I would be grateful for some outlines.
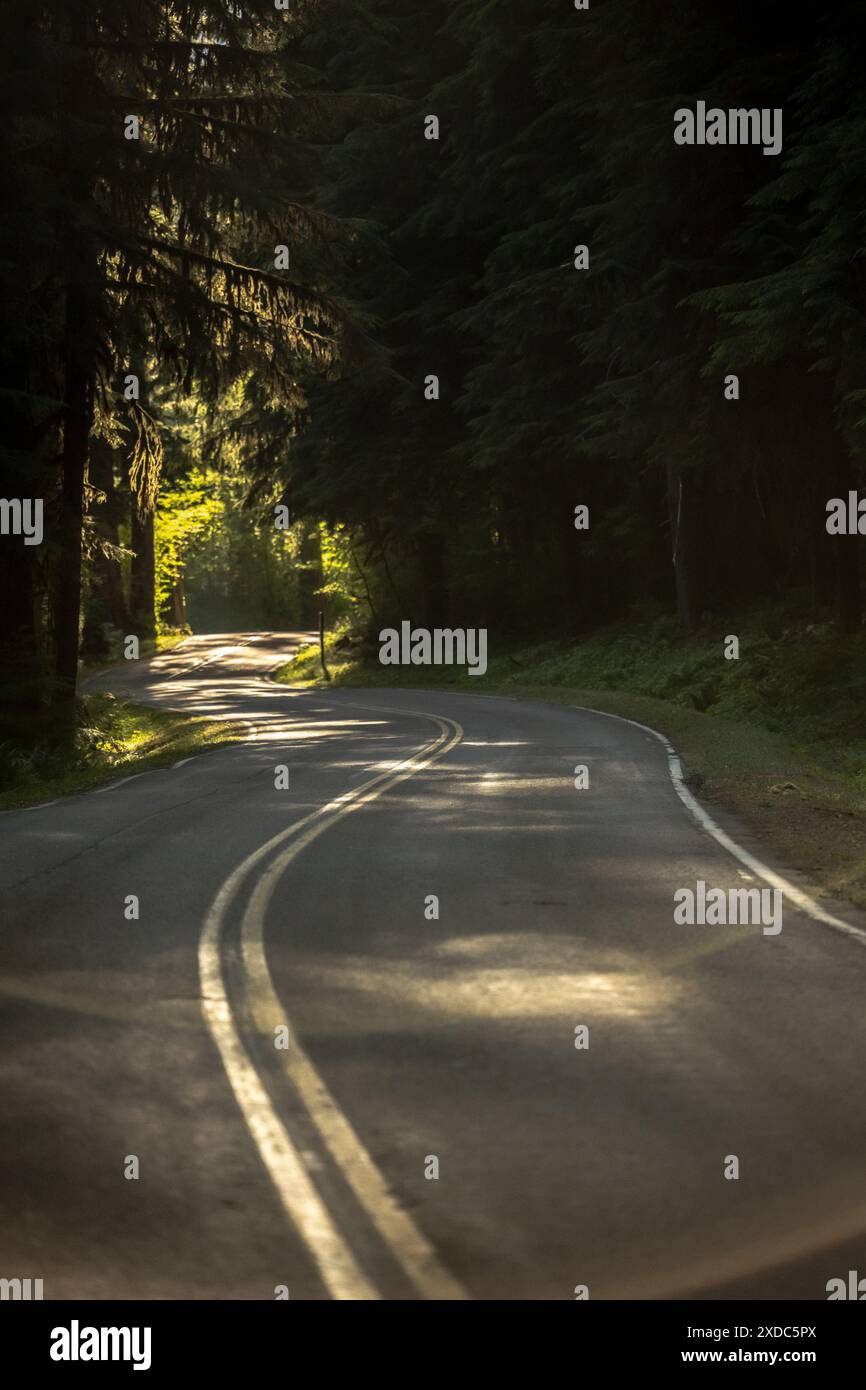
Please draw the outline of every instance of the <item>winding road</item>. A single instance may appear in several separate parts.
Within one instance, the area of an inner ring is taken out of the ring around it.
[[[0,1277],[43,1278],[45,1298],[525,1299],[727,1297],[824,1299],[827,1280],[866,1268],[866,923],[850,909],[846,933],[785,900],[783,930],[675,924],[672,894],[701,880],[728,890],[761,882],[696,821],[675,791],[664,746],[639,725],[575,707],[437,690],[299,691],[267,679],[303,635],[281,633],[196,637],[157,659],[104,673],[94,684],[170,708],[245,721],[246,741],[88,793],[0,818],[0,1094]],[[766,861],[741,828],[725,820],[726,833]],[[589,788],[575,789],[576,765],[588,767]]]

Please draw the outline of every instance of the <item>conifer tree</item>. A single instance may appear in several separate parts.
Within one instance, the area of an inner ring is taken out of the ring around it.
[[[28,267],[49,305],[38,336],[31,332],[26,347],[25,417],[35,414],[36,379],[47,379],[59,404],[50,419],[60,463],[52,490],[53,524],[51,544],[54,703],[67,712],[74,696],[78,659],[82,551],[88,452],[99,419],[125,413],[133,436],[131,477],[145,527],[155,499],[160,457],[157,433],[142,396],[126,401],[121,395],[132,357],[155,360],[159,374],[188,389],[195,380],[213,397],[240,373],[254,371],[271,398],[293,401],[301,359],[327,373],[335,364],[345,339],[345,318],[334,301],[275,266],[274,246],[308,247],[323,235],[323,220],[294,200],[286,175],[292,163],[292,143],[301,148],[326,104],[318,94],[305,106],[306,69],[296,60],[303,6],[281,12],[265,0],[243,3],[99,3],[71,0],[61,8],[38,4],[9,16],[10,40],[21,24],[41,79],[12,114],[12,125],[31,179],[32,203],[19,211],[37,225],[38,251],[28,256]],[[13,336],[6,351],[19,356]],[[43,138],[32,141],[33,121]]]

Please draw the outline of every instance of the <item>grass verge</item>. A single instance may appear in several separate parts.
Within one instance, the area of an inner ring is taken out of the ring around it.
[[[41,748],[26,754],[8,746],[0,748],[0,810],[16,809],[94,788],[123,776],[159,768],[188,757],[238,740],[245,735],[241,726],[227,722],[189,716],[120,700],[108,693],[84,696],[79,703],[79,720],[73,745],[55,749]]]

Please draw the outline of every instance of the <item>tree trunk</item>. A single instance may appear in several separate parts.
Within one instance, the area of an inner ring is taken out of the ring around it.
[[[119,522],[124,499],[118,495],[115,485],[115,452],[103,440],[92,443],[90,472],[93,483],[106,493],[106,501],[101,516],[101,530],[104,537],[112,547],[120,548]],[[115,628],[124,629],[128,626],[128,615],[120,558],[100,554],[96,562],[107,619]]]
[[[33,560],[30,548],[24,547],[21,537],[5,537],[0,552],[0,739],[21,737],[38,712],[40,689],[38,651],[36,636],[33,585]]]
[[[96,349],[95,306],[97,272],[95,247],[84,228],[91,197],[88,175],[82,169],[74,128],[81,105],[87,102],[85,53],[89,28],[86,10],[75,6],[70,18],[71,32],[70,61],[64,73],[63,103],[68,121],[60,150],[66,199],[76,209],[76,224],[63,229],[66,251],[64,322],[60,357],[63,380],[61,479],[51,603],[55,666],[51,706],[63,725],[71,718],[75,702],[79,659],[84,495],[90,429],[92,424]]]
[[[92,371],[87,328],[89,304],[87,296],[75,283],[67,288],[64,342],[64,394],[61,492],[57,539],[57,557],[54,575],[53,620],[55,659],[55,683],[51,704],[62,716],[70,713],[75,700],[79,657],[84,489],[93,406]]]
[[[98,548],[92,559],[89,593],[86,601],[82,649],[89,654],[103,657],[108,649],[103,630],[105,624],[126,633],[129,627],[120,560]],[[115,549],[119,548],[118,499],[114,481],[114,451],[104,439],[91,440],[89,471],[90,484],[105,494],[105,502],[95,504],[93,519],[97,537]]]
[[[156,633],[155,608],[155,560],[154,537],[154,513],[150,512],[144,516],[140,514],[137,501],[133,495],[131,513],[131,548],[134,552],[131,564],[130,615],[132,630],[139,640],[152,639]]]
[[[841,631],[847,633],[859,630],[862,620],[862,601],[860,579],[860,555],[859,536],[831,536],[834,547],[835,565],[837,622]],[[833,437],[832,454],[836,494],[847,502],[848,492],[856,487],[850,452],[845,438],[837,430]]]
[[[694,501],[694,483],[673,464],[669,462],[667,468],[669,517],[670,521],[672,558],[674,568],[677,617],[682,626],[690,629],[696,625],[700,607],[696,570],[693,527]]]
[[[34,597],[35,547],[25,546],[21,536],[5,536],[0,541],[0,739],[8,737],[18,738],[27,733],[39,710],[41,701],[41,667]],[[34,494],[42,489],[34,486],[37,461],[35,457],[36,439],[29,410],[16,399],[15,392],[26,393],[29,387],[28,371],[23,358],[15,362],[4,360],[2,377],[9,390],[8,399],[0,402],[0,426],[7,453],[0,479],[0,490],[5,498]],[[17,453],[21,467],[10,463]]]
[[[586,597],[582,590],[583,555],[581,542],[587,533],[576,531],[574,523],[574,508],[581,503],[580,488],[575,486],[574,481],[570,478],[563,479],[556,493],[556,512],[551,524],[557,543],[560,579],[560,593],[565,595],[566,609],[562,616],[563,622],[572,637],[580,631],[586,618]]]
[[[172,627],[183,628],[187,623],[185,589],[184,575],[182,569],[177,575],[172,590],[170,602],[170,620]]]

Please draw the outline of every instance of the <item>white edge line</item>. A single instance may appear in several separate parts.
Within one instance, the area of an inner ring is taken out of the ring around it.
[[[112,790],[140,777],[147,775],[149,771],[166,770],[164,769],[153,769],[143,771],[137,774],[132,774],[117,781],[109,784],[101,788],[95,789],[89,794],[102,794]]]
[[[779,888],[799,910],[817,921],[849,936],[866,947],[866,931],[830,914],[812,898],[741,846],[717,824],[685,784],[680,757],[674,747],[665,736],[650,727],[632,719],[583,706],[572,705],[571,708],[624,722],[649,734],[661,743],[666,750],[669,773],[676,793],[690,814],[707,833],[732,855],[775,888]]]
[[[627,723],[651,736],[664,746],[667,756],[669,773],[675,792],[695,821],[726,850],[765,881],[782,891],[799,910],[819,922],[854,939],[862,946],[866,946],[866,931],[827,912],[811,897],[740,845],[718,825],[689,789],[684,780],[680,756],[667,737],[649,726],[626,717],[584,706],[572,705],[571,708]],[[266,680],[275,682],[272,673],[286,662],[279,662],[263,674]],[[495,696],[487,698],[508,698],[519,701],[520,697]]]

